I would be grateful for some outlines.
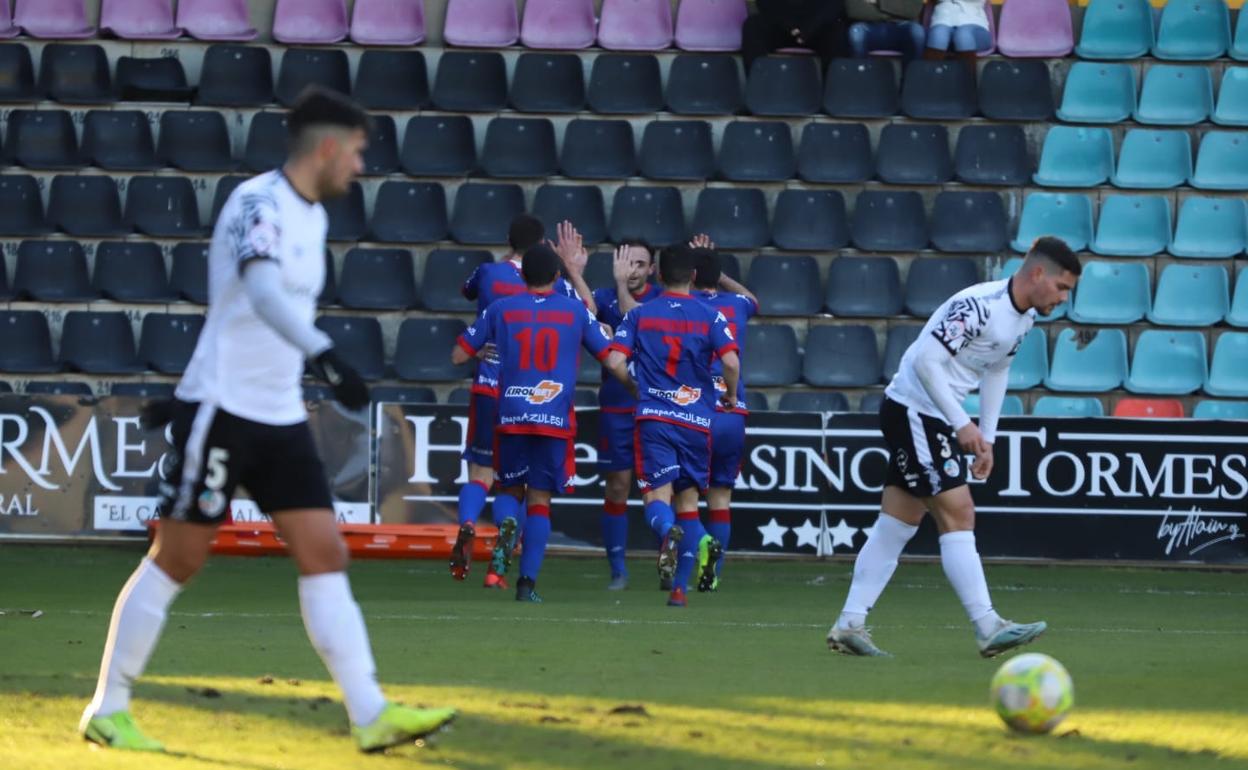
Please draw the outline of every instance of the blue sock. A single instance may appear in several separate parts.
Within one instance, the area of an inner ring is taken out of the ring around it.
[[[678,563],[673,582],[673,586],[687,589],[689,581],[696,564],[699,544],[706,531],[695,513],[689,518],[680,517],[676,523],[683,529],[684,533],[680,542]]]
[[[645,505],[645,517],[647,522],[656,535],[661,539],[666,536],[668,532],[675,522],[676,516],[674,511],[669,504],[657,500]]]
[[[522,537],[527,523],[527,500],[522,500],[512,515],[517,519],[517,538]]]
[[[730,514],[729,509],[718,509],[709,511],[711,521],[705,526],[706,532],[719,541],[722,548],[721,556],[717,566],[717,574],[722,574],[724,555],[728,552],[731,529]]]
[[[522,531],[521,517],[523,502],[508,494],[500,493],[495,495],[492,511],[495,524],[501,527],[502,522],[508,517],[516,519],[517,523],[516,538]]]
[[[520,576],[536,580],[542,564],[551,529],[548,506],[532,506],[529,510],[524,531],[524,545],[520,562]]]
[[[473,481],[463,486],[459,494],[458,503],[458,523],[461,525],[469,522],[475,525],[485,505],[489,490],[483,483]]]
[[[628,573],[626,565],[626,550],[628,530],[627,503],[617,503],[606,501],[601,519],[603,540],[612,578],[626,577]]]

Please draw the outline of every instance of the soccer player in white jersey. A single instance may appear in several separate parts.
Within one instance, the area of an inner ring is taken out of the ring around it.
[[[1003,619],[994,611],[974,536],[975,511],[963,463],[963,452],[975,456],[969,472],[977,479],[986,479],[993,469],[993,444],[1013,358],[1039,313],[1046,315],[1067,299],[1082,270],[1077,256],[1059,239],[1048,237],[1036,240],[1017,273],[1011,279],[977,284],[955,294],[937,309],[903,357],[897,374],[886,390],[880,413],[881,428],[890,454],[880,514],[855,563],[851,587],[841,615],[826,636],[830,649],[852,655],[885,655],[873,642],[864,621],[893,575],[901,553],[929,511],[938,528],[942,567],[973,624],[980,655],[991,657],[1034,640],[1047,629],[1044,622],[1021,624]],[[978,427],[962,408],[964,397],[977,386],[980,393],[980,418]]]
[[[300,387],[305,363],[332,386],[336,398],[347,408],[358,411],[370,401],[366,385],[314,323],[316,301],[325,279],[324,254],[328,221],[321,200],[342,195],[360,172],[370,118],[355,104],[333,92],[310,88],[289,115],[290,153],[284,167],[244,182],[228,199],[215,228],[209,254],[209,302],[205,326],[173,400],[147,408],[147,425],[171,424],[175,463],[161,486],[161,525],[152,548],[122,589],[113,610],[96,691],[79,727],[86,740],[119,749],[162,751],[162,744],[141,732],[130,715],[131,689],[156,647],[170,604],[206,561],[217,524],[228,518],[229,501],[238,484],[247,488],[261,509],[272,517],[297,566],[299,599],[306,632],[341,691],[358,748],[375,751],[431,733],[455,717],[452,709],[414,709],[387,702],[378,684],[366,628],[346,575],[348,551],[337,527],[326,477],[309,429]]]

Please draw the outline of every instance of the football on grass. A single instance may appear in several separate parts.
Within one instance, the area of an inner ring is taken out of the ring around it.
[[[1026,653],[1008,660],[998,670],[991,681],[991,697],[998,714],[1007,725],[1018,731],[1028,733],[1047,733],[1059,724],[1073,705],[1073,683],[1066,669],[1055,658],[1039,653]]]

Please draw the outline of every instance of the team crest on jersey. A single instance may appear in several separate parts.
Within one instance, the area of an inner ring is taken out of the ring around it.
[[[649,395],[665,399],[682,407],[686,407],[700,400],[702,393],[701,388],[692,388],[682,384],[679,389],[673,390],[668,390],[648,389]]]
[[[201,513],[208,518],[217,518],[223,513],[227,503],[225,496],[220,490],[205,489],[200,495],[198,501],[198,507]]]
[[[954,459],[949,459],[944,463],[943,470],[945,475],[951,477],[956,476],[959,469],[958,462]]]
[[[535,405],[545,404],[553,400],[563,392],[563,384],[550,380],[544,380],[533,386],[511,386],[507,388],[504,394],[506,398],[523,398],[529,403]]]

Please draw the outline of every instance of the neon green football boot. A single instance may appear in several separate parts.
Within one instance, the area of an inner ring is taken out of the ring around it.
[[[165,748],[163,744],[147,736],[138,728],[129,712],[121,711],[107,716],[97,716],[85,714],[79,730],[85,739],[104,747],[135,751],[164,752]]]
[[[429,709],[417,709],[389,703],[375,721],[364,727],[352,726],[352,733],[360,750],[364,752],[374,752],[424,737],[440,730],[451,722],[456,717],[456,711],[451,708]]]
[[[700,540],[698,550],[696,568],[698,577],[697,588],[698,592],[709,592],[717,590],[719,581],[717,571],[718,563],[722,553],[722,547],[718,540],[707,533]]]

